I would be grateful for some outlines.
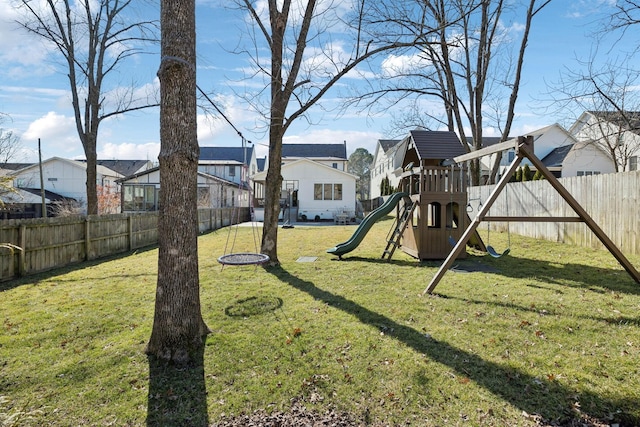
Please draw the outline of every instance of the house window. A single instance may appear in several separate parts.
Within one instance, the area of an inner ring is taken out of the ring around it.
[[[332,166],[335,170],[336,169],[338,168],[338,164],[337,163],[333,163]]]
[[[332,185],[330,184],[323,184],[324,189],[323,194],[323,199],[326,200],[332,200]]]
[[[638,169],[638,158],[637,156],[633,156],[629,158],[629,170],[632,171],[637,171]]]
[[[577,171],[577,176],[585,176],[598,175],[601,173],[598,171]]]
[[[124,184],[122,189],[123,193],[123,211],[152,211],[157,210],[156,201],[156,189],[154,185],[128,185]]]
[[[333,199],[336,200],[342,200],[342,184],[333,184]]]
[[[203,208],[208,208],[212,206],[210,194],[209,189],[208,187],[197,187],[197,206]]]
[[[234,166],[229,166],[229,176],[231,177],[235,177],[236,175],[236,167]]]
[[[314,186],[314,200],[342,200],[342,184],[329,184],[315,183]]]

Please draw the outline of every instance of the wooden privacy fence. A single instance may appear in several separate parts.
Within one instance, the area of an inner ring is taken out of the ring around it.
[[[36,273],[88,260],[92,260],[157,244],[158,238],[158,212],[134,214],[121,214],[97,216],[48,218],[0,221],[0,280],[9,280],[17,277]],[[198,209],[198,227],[200,233],[221,228],[237,222],[248,221],[250,217],[249,208],[222,208],[218,209]]]
[[[579,203],[623,253],[640,255],[640,171],[578,177],[560,178],[560,182]],[[509,183],[492,206],[488,216],[529,216],[533,217],[564,216],[576,216],[573,210],[548,182],[542,180],[526,182]],[[509,232],[530,237],[594,248],[604,248],[599,240],[585,224],[580,222],[509,222]],[[488,198],[494,186],[481,186],[468,188],[470,204],[473,209],[468,215],[473,219],[477,213],[479,204]],[[489,222],[490,230],[507,231],[507,222]],[[478,231],[487,230],[487,224],[482,223]]]

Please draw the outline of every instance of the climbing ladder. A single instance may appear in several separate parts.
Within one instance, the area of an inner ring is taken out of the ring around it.
[[[387,244],[381,258],[390,261],[395,251],[400,245],[401,238],[412,217],[414,209],[418,205],[419,201],[412,202],[410,197],[403,197],[403,205],[387,236]]]

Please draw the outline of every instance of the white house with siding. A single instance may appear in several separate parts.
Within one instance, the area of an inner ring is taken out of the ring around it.
[[[381,184],[385,178],[389,178],[389,184],[395,188],[398,186],[402,172],[402,162],[406,149],[407,139],[400,140],[380,139],[377,144],[373,155],[374,159],[373,163],[370,169],[370,198],[374,199],[381,196]]]
[[[85,161],[72,160],[58,157],[52,157],[42,162],[42,178],[44,189],[68,198],[72,198],[79,202],[86,202],[86,181],[87,177]],[[14,188],[31,189],[41,189],[40,168],[38,162],[10,172],[6,175],[13,177],[13,184]],[[106,191],[118,191],[117,180],[123,177],[123,175],[105,166],[97,165],[96,169],[97,175],[96,184],[103,187]]]
[[[628,111],[624,112],[612,111],[584,111],[568,131],[579,141],[587,145],[594,145],[603,155],[607,156],[612,165],[614,160],[618,163],[617,171],[631,171],[638,170],[638,159],[640,155],[640,112]],[[610,153],[613,148],[615,156]],[[612,172],[616,170],[614,165]]]
[[[310,221],[333,220],[343,215],[350,220],[355,218],[356,208],[356,186],[357,176],[335,167],[306,158],[301,158],[296,160],[285,162],[282,166],[281,173],[283,181],[280,204],[281,208],[280,218],[285,221]],[[264,199],[260,197],[261,191],[256,192],[256,220],[260,221],[264,220]],[[253,176],[255,187],[263,188],[266,182],[267,171],[263,171]]]

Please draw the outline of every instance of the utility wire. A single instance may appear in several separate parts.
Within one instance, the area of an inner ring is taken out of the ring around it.
[[[203,90],[197,85],[196,86],[199,91],[213,106],[217,111],[227,122],[237,133],[244,141],[244,137],[242,134],[227,117],[220,109]]]

